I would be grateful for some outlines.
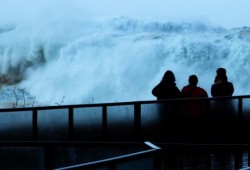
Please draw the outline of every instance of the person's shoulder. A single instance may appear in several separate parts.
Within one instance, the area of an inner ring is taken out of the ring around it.
[[[201,87],[197,87],[198,90],[203,91],[207,91],[205,89]]]
[[[152,93],[156,93],[156,91],[159,91],[161,87],[161,83],[157,84],[152,90]]]
[[[224,85],[227,87],[233,87],[233,83],[232,82],[228,82]]]
[[[183,91],[187,90],[191,87],[188,85],[187,85],[183,87],[182,90]]]
[[[159,87],[162,86],[162,83],[161,82],[159,83],[154,87],[157,88]]]
[[[207,94],[206,90],[204,88],[198,87],[197,87],[199,90],[200,91],[203,93]]]
[[[183,90],[185,88],[189,88],[189,85],[185,85],[187,86],[183,86]]]

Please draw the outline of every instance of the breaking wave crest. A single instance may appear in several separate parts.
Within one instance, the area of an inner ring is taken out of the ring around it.
[[[63,100],[68,104],[126,101],[141,100],[150,100],[154,99],[151,93],[152,88],[159,82],[164,72],[168,69],[174,70],[177,81],[177,85],[180,89],[186,85],[189,74],[197,74],[199,81],[198,85],[203,87],[210,95],[210,87],[214,79],[215,71],[219,66],[227,69],[229,81],[233,82],[235,86],[235,95],[249,94],[248,80],[250,73],[249,67],[250,61],[250,28],[246,27],[231,29],[227,29],[207,25],[201,22],[180,23],[136,20],[128,17],[119,17],[108,20],[54,19],[44,22],[28,23],[12,26],[0,26],[0,84],[6,86],[13,85],[26,91],[42,103],[51,104]]]

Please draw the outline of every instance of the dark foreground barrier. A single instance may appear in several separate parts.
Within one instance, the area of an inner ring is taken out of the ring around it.
[[[235,96],[229,97],[150,101],[77,105],[56,106],[8,109],[0,109],[0,169],[48,169],[59,168],[72,169],[83,168],[89,166],[97,166],[97,169],[124,169],[123,162],[125,158],[125,166],[145,169],[144,163],[149,162],[146,167],[152,169],[169,169],[173,170],[190,169],[235,169],[246,168],[250,165],[249,156],[249,148],[250,137],[248,133],[250,130],[250,96]],[[146,149],[134,143],[141,143],[144,141],[151,141],[162,149],[159,157],[158,150],[151,153],[151,149]],[[133,143],[136,145],[123,145],[117,149],[117,142],[127,143]],[[101,145],[92,147],[95,143],[89,141],[96,141]],[[164,160],[161,164],[160,162],[163,155]],[[88,142],[88,146],[83,144]],[[140,159],[145,156],[146,154],[146,158]],[[152,155],[156,153],[156,157]],[[116,166],[108,166],[112,164]]]
[[[192,169],[201,170],[237,170],[249,167],[250,165],[250,144],[221,144],[223,143],[217,144],[195,144],[175,143],[172,144],[158,144],[158,146],[161,146],[164,152],[164,168],[174,170]]]
[[[143,101],[116,103],[88,104],[78,105],[51,106],[43,107],[5,109],[0,109],[0,140],[3,141],[31,141],[104,141],[142,141],[149,140],[155,142],[225,142],[230,143],[250,141],[250,137],[247,135],[250,128],[250,96],[234,96],[232,97],[208,98],[153,101]]]
[[[163,169],[163,164],[162,160],[161,148],[158,147],[149,142],[141,143],[101,143],[93,142],[89,143],[85,142],[0,142],[0,169],[35,170],[33,169],[42,170],[49,170],[53,169],[62,170],[74,170],[79,169],[83,170],[102,169],[114,170],[125,169],[129,169],[158,170]]]
[[[250,165],[250,144],[197,144],[175,143],[162,143],[154,144],[150,142],[141,143],[127,142],[123,143],[87,142],[0,142],[0,169],[5,169],[32,170],[36,169],[41,170],[49,170],[53,169],[62,170],[74,170],[78,169],[95,170],[105,169],[106,170],[136,170],[140,169],[147,170],[181,170],[186,169],[209,170],[225,169],[232,170],[247,169]]]

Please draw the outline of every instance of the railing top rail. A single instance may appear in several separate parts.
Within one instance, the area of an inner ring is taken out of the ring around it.
[[[31,107],[15,108],[0,108],[0,112],[4,112],[21,111],[43,110],[65,109],[72,108],[95,107],[114,106],[130,105],[141,104],[152,104],[159,103],[172,102],[176,101],[177,102],[195,100],[210,100],[208,101],[215,100],[233,99],[237,99],[250,98],[250,95],[242,95],[240,96],[231,96],[217,97],[199,98],[188,98],[190,99],[184,98],[175,99],[157,100],[139,101],[120,102],[110,103],[102,103],[84,104],[66,105],[48,106]]]
[[[145,142],[144,144],[141,142],[108,142],[102,141],[104,142],[98,141],[0,141],[0,147],[77,147],[75,146],[84,147],[106,147],[104,148],[113,147],[125,147],[123,146],[130,147],[139,147],[152,148],[153,144],[151,145]]]
[[[97,141],[0,141],[0,147],[24,147],[31,146],[29,147],[53,146],[80,146],[84,146],[93,147],[97,146],[114,147],[134,146],[136,147],[140,146],[144,146],[147,148],[154,149],[158,149],[162,148],[158,146],[178,147],[213,147],[218,148],[222,147],[239,148],[241,147],[246,148],[250,148],[250,143],[167,143],[169,142],[165,143],[160,142],[152,143],[147,141],[143,143],[141,142],[117,142]]]

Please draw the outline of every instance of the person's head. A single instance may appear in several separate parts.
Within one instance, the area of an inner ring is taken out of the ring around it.
[[[193,86],[196,86],[198,82],[198,77],[195,75],[190,75],[189,78],[189,84]]]
[[[218,68],[216,72],[219,77],[224,76],[226,76],[226,69],[224,68]]]
[[[165,82],[170,83],[174,83],[176,80],[173,72],[169,70],[167,70],[164,75],[162,81]]]
[[[226,69],[224,68],[218,68],[216,72],[217,74],[217,75],[222,83],[225,82],[229,81],[227,80]]]
[[[222,75],[221,77],[220,75],[220,79],[222,83],[224,83],[228,81],[228,79],[226,75]]]

